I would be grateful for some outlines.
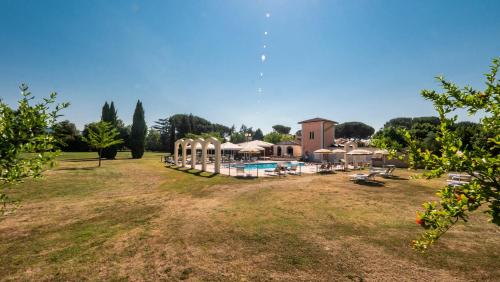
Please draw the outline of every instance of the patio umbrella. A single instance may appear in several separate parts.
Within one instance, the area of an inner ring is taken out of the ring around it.
[[[324,156],[327,155],[332,154],[334,153],[330,150],[326,149],[317,149],[319,150],[315,150],[313,153],[322,155],[324,161]]]
[[[256,146],[249,145],[244,147],[238,152],[247,154],[260,154],[260,151],[266,150],[264,148],[257,146]]]
[[[386,158],[387,154],[388,156],[389,154],[388,150],[384,149],[380,150],[377,150],[373,152],[374,155],[381,156],[381,157],[383,160],[383,165],[385,165]]]
[[[230,142],[226,142],[222,144],[221,145],[221,150],[223,151],[223,155],[225,151],[229,151],[231,152],[230,155],[233,156],[233,152],[241,150],[242,148],[241,146]]]
[[[346,151],[342,149],[335,149],[331,151],[334,155],[335,154],[346,153]]]
[[[347,155],[352,155],[350,156],[359,155],[357,156],[366,155],[372,155],[373,153],[372,151],[361,149],[355,149],[346,153],[346,166],[347,164]]]

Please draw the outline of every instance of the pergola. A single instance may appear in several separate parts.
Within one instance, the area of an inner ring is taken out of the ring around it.
[[[195,169],[196,164],[197,160],[196,149],[201,147],[202,153],[200,162],[202,166],[202,171],[207,171],[207,151],[212,148],[209,148],[209,145],[213,144],[215,151],[215,160],[214,173],[220,173],[221,157],[221,145],[220,141],[212,137],[206,139],[200,138],[194,140],[192,139],[180,139],[175,142],[174,149],[174,160],[177,165],[179,157],[178,155],[179,145],[182,150],[182,167],[186,167],[188,145],[190,145],[191,151],[191,168]]]

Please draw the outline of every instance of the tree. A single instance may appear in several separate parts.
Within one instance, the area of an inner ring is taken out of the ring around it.
[[[245,137],[244,133],[238,132],[234,132],[230,137],[230,142],[235,143],[240,143],[245,142],[246,137]]]
[[[56,138],[59,142],[58,147],[63,151],[70,151],[74,152],[79,151],[88,151],[88,147],[85,143],[81,138],[82,137],[80,133],[77,129],[74,123],[71,123],[68,119],[54,124],[53,128],[53,133]]]
[[[119,132],[114,128],[113,128],[111,124],[107,122],[102,121],[94,124],[96,125],[88,128],[88,136],[84,137],[84,141],[88,143],[92,147],[98,150],[99,160],[98,166],[101,166],[102,153],[103,149],[109,148],[109,147],[123,143],[123,140],[119,139]]]
[[[274,131],[269,133],[264,136],[264,141],[267,142],[271,143],[276,144],[283,141],[292,141],[295,139],[293,135],[287,134],[282,134],[276,131]]]
[[[163,146],[162,148],[161,136],[160,132],[156,130],[152,127],[148,132],[145,142],[145,149],[149,151],[162,151]]]
[[[141,103],[138,99],[133,117],[133,120],[130,137],[130,147],[133,158],[137,159],[142,158],[145,148],[145,140],[147,132],[147,128],[144,115],[144,110],[142,106],[142,101]]]
[[[373,135],[374,131],[375,132],[374,128],[361,122],[347,122],[337,125],[335,128],[335,136],[341,138],[347,138],[366,139]]]
[[[111,104],[105,103],[102,109],[102,112],[101,121],[107,122],[112,128],[117,129],[118,123],[117,112],[114,105],[114,103],[112,100]],[[117,146],[109,146],[104,149],[99,151],[102,157],[109,159],[114,159],[116,156],[118,148]],[[120,143],[121,144],[124,142]]]
[[[437,178],[450,171],[457,171],[466,173],[472,177],[469,183],[458,186],[445,186],[438,191],[439,202],[428,202],[423,204],[424,210],[417,213],[417,223],[423,227],[425,231],[419,240],[412,241],[414,248],[422,251],[426,249],[443,235],[456,223],[461,220],[467,221],[470,213],[480,208],[489,216],[493,224],[500,225],[500,178],[500,80],[496,78],[500,63],[498,58],[493,60],[490,74],[486,74],[486,87],[482,92],[469,87],[460,88],[442,77],[437,78],[445,92],[439,93],[433,90],[423,90],[421,94],[424,98],[432,102],[439,115],[439,129],[436,134],[435,140],[441,145],[437,153],[418,147],[418,141],[408,129],[405,134],[408,145],[410,166],[414,168],[422,166],[427,170],[421,175],[429,179]],[[482,146],[464,144],[458,136],[457,131],[453,130],[457,117],[456,112],[466,110],[470,116],[479,113],[483,116],[479,124],[482,132],[489,132],[489,136]]]
[[[291,127],[289,127],[282,125],[275,125],[271,127],[277,132],[281,134],[289,134],[291,129]]]
[[[264,136],[262,131],[259,127],[255,132],[253,136],[253,140],[263,140]]]
[[[62,103],[54,106],[57,95],[55,92],[41,102],[34,105],[29,104],[35,97],[28,91],[29,87],[23,83],[20,87],[22,97],[18,103],[18,108],[15,110],[11,108],[0,99],[0,189],[4,190],[5,184],[19,182],[28,177],[40,177],[43,169],[48,165],[53,165],[55,158],[59,152],[56,147],[58,140],[48,129],[53,128],[60,111],[69,106],[69,103]],[[7,210],[7,204],[11,203],[7,195],[0,191],[0,215],[3,215]]]

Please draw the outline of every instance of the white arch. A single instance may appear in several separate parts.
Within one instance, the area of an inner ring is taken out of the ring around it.
[[[197,160],[196,161],[197,156],[197,152],[196,154],[197,148],[196,149],[198,143],[199,144],[202,146],[202,159],[201,161],[203,166],[204,162],[203,153],[204,152],[203,147],[205,143],[205,140],[201,138],[199,138],[194,140],[191,143],[191,168],[194,169],[196,168],[196,164]]]
[[[180,139],[176,141],[175,140],[174,149],[174,157],[175,165],[178,165],[178,154],[179,146],[183,147],[182,146],[183,141],[184,143],[184,139]]]
[[[215,160],[214,173],[220,173],[221,158],[221,144],[219,140],[213,137],[210,137],[205,140],[201,138],[195,139],[180,139],[176,141],[174,145],[175,149],[174,154],[174,159],[178,162],[178,146],[180,145],[182,148],[182,167],[186,167],[187,153],[187,146],[191,144],[191,167],[193,170],[196,166],[196,148],[197,144],[201,144],[202,148],[202,157],[201,161],[202,167],[202,171],[207,171],[207,167],[206,167],[208,146],[213,143],[215,150]]]
[[[194,141],[191,139],[184,139],[182,142],[182,167],[184,167],[186,166],[187,156],[187,145],[192,144],[190,143]]]
[[[215,152],[215,156],[214,173],[220,173],[221,155],[221,144],[219,140],[213,137],[209,137],[205,142],[203,145],[202,154],[202,171],[206,171],[206,158],[208,147],[211,144],[215,145],[214,146]]]

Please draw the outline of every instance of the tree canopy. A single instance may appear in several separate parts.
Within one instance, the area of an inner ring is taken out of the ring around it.
[[[289,134],[291,129],[291,127],[286,126],[282,125],[278,125],[280,124],[272,126],[273,130],[281,134]]]
[[[493,224],[500,225],[500,115],[500,81],[496,78],[500,63],[499,59],[494,59],[490,73],[486,75],[486,89],[478,90],[468,86],[461,88],[441,77],[437,77],[443,89],[442,94],[432,90],[423,90],[421,94],[427,100],[431,101],[439,116],[437,127],[433,140],[439,144],[437,151],[422,147],[419,143],[423,134],[419,136],[420,132],[401,126],[398,130],[404,133],[408,151],[409,163],[412,168],[422,167],[426,169],[422,176],[428,178],[437,178],[448,172],[460,172],[471,176],[470,182],[463,183],[456,185],[446,185],[438,191],[439,201],[428,202],[423,205],[424,210],[417,213],[416,223],[426,229],[419,240],[414,240],[413,245],[416,249],[424,250],[438,239],[460,220],[467,221],[470,213],[480,208],[490,216],[490,220]],[[466,123],[456,123],[457,117],[457,111],[465,111],[470,115],[481,113],[482,117],[477,125]],[[480,143],[473,142],[465,143],[459,134],[463,136],[475,136]],[[380,142],[390,148],[392,144]],[[430,123],[434,124],[436,120],[432,118]],[[411,128],[416,127],[412,121]]]
[[[361,122],[347,122],[339,124],[335,127],[335,136],[338,138],[347,138],[366,139],[370,137],[375,132],[374,128],[368,125]]]
[[[115,145],[123,143],[123,140],[119,139],[119,132],[111,124],[107,122],[101,121],[88,128],[88,135],[82,139],[89,144],[89,146],[93,147],[97,149],[99,154],[99,159],[98,166],[101,167],[102,151],[105,149]]]
[[[0,189],[4,188],[3,184],[19,182],[28,177],[40,177],[42,171],[46,165],[52,165],[59,151],[57,148],[58,141],[55,135],[50,130],[55,124],[61,110],[69,106],[69,103],[55,104],[57,95],[55,92],[41,102],[33,105],[29,103],[35,98],[30,92],[27,85],[23,84],[20,86],[21,94],[21,99],[19,100],[17,109],[12,109],[0,99]],[[0,214],[4,214],[6,210],[7,205],[10,201],[8,197],[0,190]]]
[[[147,131],[147,126],[145,121],[144,110],[142,104],[142,102],[138,100],[136,106],[133,117],[133,123],[131,127],[131,130],[129,144],[133,158],[137,159],[142,157],[144,153],[145,147],[145,142]]]

